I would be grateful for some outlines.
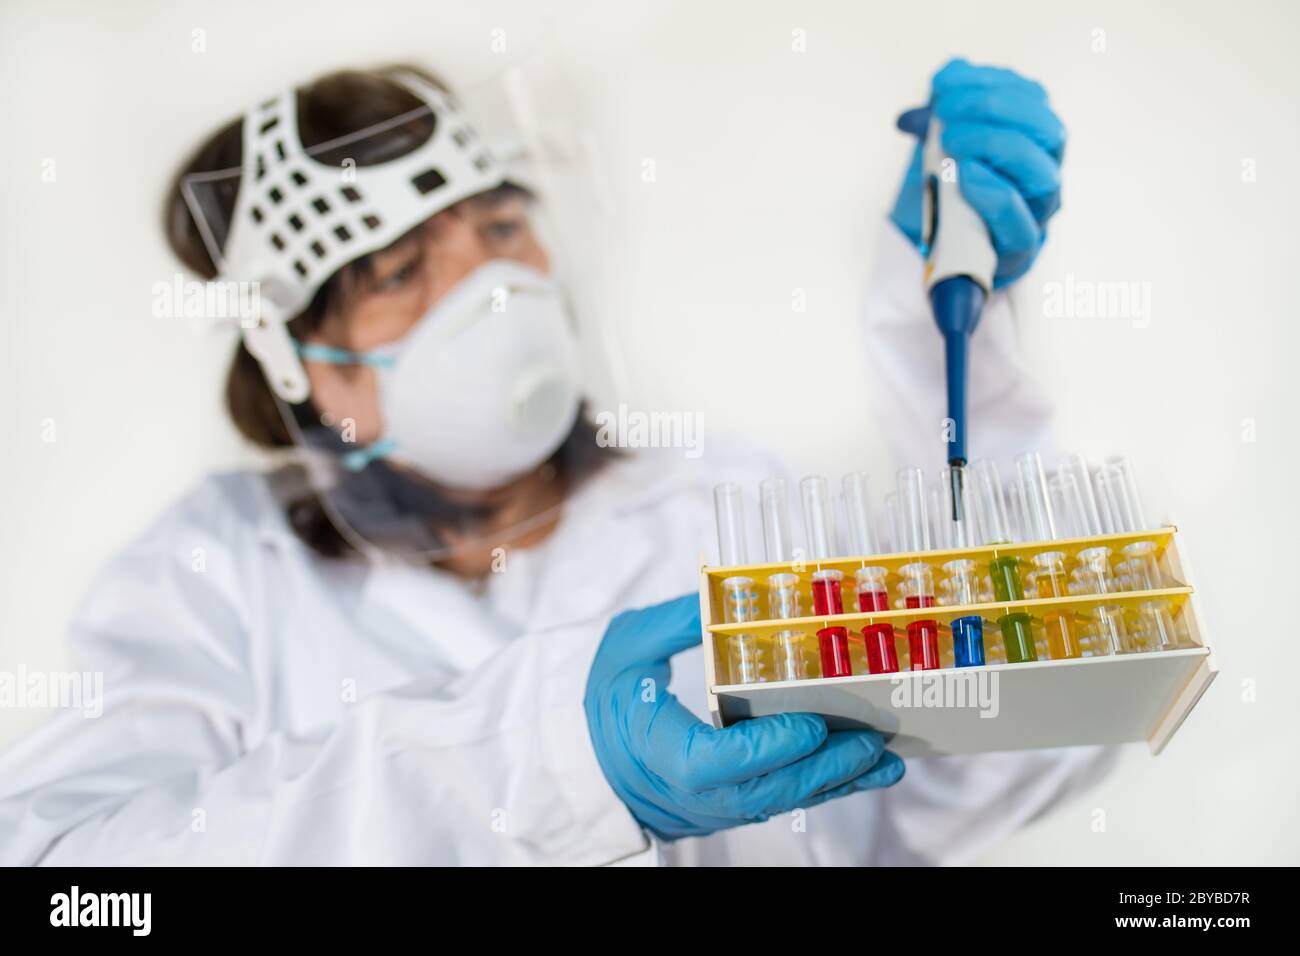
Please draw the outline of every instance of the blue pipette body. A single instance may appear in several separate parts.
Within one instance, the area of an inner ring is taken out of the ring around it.
[[[967,275],[956,275],[940,281],[929,290],[933,315],[944,341],[948,417],[952,422],[953,432],[949,446],[949,465],[960,466],[967,462],[967,384],[970,338],[978,324],[987,295],[982,285]]]

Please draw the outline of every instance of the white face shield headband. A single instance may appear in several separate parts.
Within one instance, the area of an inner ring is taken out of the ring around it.
[[[306,376],[285,324],[306,307],[323,284],[344,265],[387,246],[430,217],[468,197],[496,188],[505,180],[502,171],[449,96],[413,74],[397,73],[392,76],[425,104],[414,112],[309,149],[303,145],[298,134],[297,91],[289,90],[247,112],[243,124],[243,159],[238,196],[223,245],[217,242],[201,200],[202,176],[187,184],[186,195],[222,281],[250,284],[256,291],[259,315],[244,325],[244,340],[278,397],[293,404],[305,400],[310,392]],[[358,142],[427,114],[433,121],[433,132],[421,146],[389,162],[364,166],[345,160],[338,165],[319,162],[315,157],[345,149],[349,140]]]
[[[552,280],[518,263],[496,259],[479,268],[443,297],[402,339],[363,355],[297,342],[285,326],[336,272],[357,259],[385,248],[445,208],[502,185],[505,174],[447,95],[414,76],[396,73],[393,77],[426,104],[419,111],[310,149],[298,137],[296,94],[290,91],[251,110],[245,117],[239,191],[221,249],[219,230],[201,215],[202,201],[189,201],[223,281],[257,284],[258,321],[243,323],[244,342],[263,370],[299,453],[301,482],[287,482],[286,494],[297,501],[310,494],[345,540],[361,551],[381,549],[435,561],[461,548],[493,546],[556,516],[555,496],[537,496],[546,505],[511,516],[509,527],[501,527],[490,505],[465,505],[457,492],[491,491],[551,462],[547,474],[565,473],[570,455],[588,462],[599,453],[579,420],[581,403],[578,350],[563,298]],[[313,409],[304,361],[374,368],[384,429],[378,440],[360,446],[340,423],[324,419]],[[313,158],[327,151],[336,158],[348,145],[415,119],[415,113],[432,118],[433,133],[419,146],[391,161],[373,165],[327,164]],[[201,191],[205,174],[198,174],[186,198]]]

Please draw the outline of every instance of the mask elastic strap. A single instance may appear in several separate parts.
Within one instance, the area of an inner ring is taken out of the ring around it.
[[[340,461],[343,468],[349,471],[358,472],[362,470],[371,462],[391,454],[397,447],[397,442],[389,437],[375,442],[368,446],[351,451],[341,456]]]
[[[294,349],[303,360],[338,365],[367,365],[379,368],[392,368],[395,364],[395,356],[378,353],[360,353],[320,344],[306,343],[293,339]]]

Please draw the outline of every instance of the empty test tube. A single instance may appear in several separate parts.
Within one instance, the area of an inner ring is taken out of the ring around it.
[[[786,482],[779,478],[769,478],[760,483],[760,506],[766,562],[785,563],[793,556]],[[807,635],[798,629],[784,629],[771,636],[776,680],[799,680],[810,676],[805,648]],[[780,572],[767,577],[769,618],[773,620],[793,619],[803,616],[798,574],[790,572]]]
[[[954,508],[953,485],[950,466],[945,466],[941,471],[938,487],[939,498],[936,528],[940,536],[934,543],[936,547],[946,549],[966,548],[974,544],[972,518],[974,513],[970,506],[965,483],[961,484],[963,500]],[[970,558],[957,558],[942,563],[943,575],[938,603],[942,605],[965,605],[979,603],[980,575],[978,563]],[[964,516],[959,520],[953,520],[953,513]]]
[[[1055,541],[1062,537],[1053,505],[1053,494],[1037,452],[1028,452],[1016,458],[1018,501],[1022,524],[1030,541]],[[1031,592],[1038,598],[1068,597],[1069,593],[1066,572],[1066,555],[1064,551],[1049,548],[1032,555],[1030,572]],[[1070,613],[1050,612],[1043,616],[1050,659],[1069,659],[1082,657],[1083,647]]]
[[[1148,530],[1138,495],[1132,466],[1126,458],[1114,458],[1099,470],[1095,480],[1098,509],[1104,528],[1111,533],[1130,533]],[[1128,634],[1126,649],[1135,651],[1168,649],[1177,645],[1170,601],[1154,600],[1138,604],[1136,626]],[[1118,585],[1123,590],[1153,590],[1165,586],[1156,556],[1157,546],[1154,541],[1137,541],[1121,546],[1122,559],[1119,564]]]
[[[1132,465],[1125,456],[1111,458],[1099,471],[1096,478],[1098,509],[1101,515],[1103,528],[1110,533],[1134,533],[1152,529],[1143,512]],[[1122,546],[1121,551],[1124,559],[1120,568],[1123,590],[1153,590],[1166,586],[1156,558],[1157,546],[1154,541],[1138,541]]]
[[[891,549],[894,552],[901,552],[905,550],[902,544],[903,538],[901,527],[901,512],[896,491],[891,491],[885,496],[884,503],[887,524],[889,528]]]
[[[827,480],[821,476],[808,476],[801,480],[800,485],[810,561],[817,562],[831,557],[831,511]],[[817,631],[823,677],[849,676],[852,672],[847,628],[841,625],[831,625]],[[842,573],[835,569],[819,569],[813,572],[811,584],[815,616],[826,616],[842,614]]]
[[[913,467],[900,470],[897,477],[897,489],[902,549],[905,553],[931,550],[931,542],[922,469]],[[939,626],[937,620],[923,619],[907,624],[908,642],[912,670],[937,669],[940,665],[939,642]],[[904,606],[911,609],[935,607],[936,602],[932,567],[919,557],[900,568]]]
[[[1074,454],[1063,460],[1054,482],[1048,486],[1055,506],[1059,505],[1056,519],[1069,528],[1074,537],[1092,537],[1104,533],[1087,461],[1082,455]],[[1103,544],[1082,549],[1077,556],[1078,565],[1070,573],[1068,589],[1071,594],[1108,594],[1119,590],[1110,566],[1111,548]],[[1089,609],[1088,616],[1093,644],[1092,652],[1098,654],[1119,653],[1128,646],[1129,640],[1121,607],[1113,605],[1100,605]]]
[[[1092,488],[1092,476],[1086,457],[1081,454],[1075,453],[1065,457],[1059,465],[1058,476],[1071,475],[1078,493],[1077,503],[1078,511],[1076,519],[1077,527],[1073,536],[1082,537],[1100,534],[1101,525],[1096,503]]]
[[[843,478],[843,497],[850,535],[850,547],[856,555],[868,555],[876,552],[877,546],[871,523],[868,488],[865,472],[854,472]],[[868,671],[873,674],[898,672],[899,668],[893,625],[888,623],[867,624],[863,630]],[[885,611],[889,609],[887,585],[888,571],[884,566],[864,565],[855,571],[855,579],[858,609],[863,612]]]
[[[733,481],[717,485],[714,492],[720,563],[724,567],[733,567],[747,563],[747,551],[741,487]],[[730,682],[737,684],[762,682],[770,671],[770,640],[755,634],[728,634],[725,641]],[[728,623],[744,623],[758,619],[757,595],[752,578],[744,575],[731,575],[722,581],[724,619]]]

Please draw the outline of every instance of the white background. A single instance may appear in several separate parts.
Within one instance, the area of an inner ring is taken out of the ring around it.
[[[864,394],[855,319],[872,250],[910,148],[891,120],[925,96],[928,77],[951,54],[1011,66],[1044,82],[1070,131],[1063,207],[1039,264],[1017,292],[1024,346],[1058,403],[1063,442],[1095,456],[1127,451],[1139,465],[1151,510],[1177,517],[1192,555],[1220,677],[1161,758],[1133,745],[1112,778],[1021,833],[988,862],[1175,863],[1298,863],[1297,651],[1295,437],[1285,429],[1298,394],[1288,370],[1296,351],[1297,193],[1297,5],[1290,3],[780,3],[512,4],[319,0],[301,4],[7,2],[0,14],[0,284],[4,522],[0,588],[0,667],[63,667],[62,630],[96,566],[203,472],[253,461],[223,417],[219,391],[232,339],[184,320],[151,318],[152,286],[176,274],[159,226],[168,177],[205,134],[269,92],[337,67],[417,60],[459,85],[476,86],[548,35],[546,50],[569,74],[571,100],[542,104],[581,119],[607,191],[609,240],[583,279],[583,296],[618,328],[627,365],[627,395],[638,407],[702,412],[710,432],[747,431],[808,468],[833,473],[864,466],[885,481],[892,472]],[[1151,283],[1151,323],[1045,318],[1042,286],[1065,278]],[[0,741],[16,735],[40,715],[0,709]],[[720,381],[715,357],[725,353],[753,374]],[[814,402],[835,408],[835,427],[813,427]],[[806,290],[807,313],[791,312],[793,290]],[[804,30],[806,53],[793,52],[794,30]],[[657,181],[643,182],[644,160],[653,160]],[[1094,832],[1095,809],[1105,810],[1106,832]]]

